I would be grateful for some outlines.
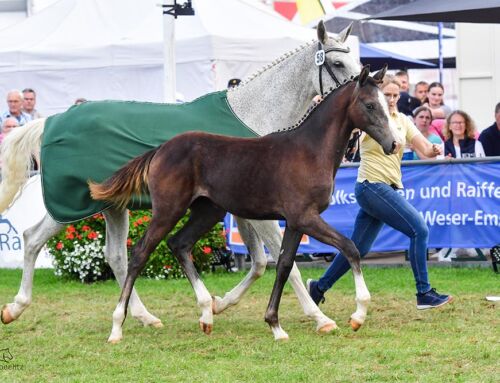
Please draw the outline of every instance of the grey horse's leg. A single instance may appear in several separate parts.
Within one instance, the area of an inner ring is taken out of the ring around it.
[[[1,319],[5,325],[17,319],[31,303],[35,263],[39,253],[42,248],[48,240],[59,232],[64,226],[53,220],[47,213],[40,222],[26,230],[23,234],[25,251],[24,252],[24,262],[22,278],[20,289],[14,299],[14,302],[6,305],[2,308]]]
[[[105,257],[111,267],[120,286],[122,288],[126,277],[128,264],[126,243],[128,234],[129,227],[128,210],[119,210],[111,208],[104,212],[106,219],[106,242]],[[146,326],[150,325],[158,328],[163,326],[161,320],[149,313],[143,304],[134,287],[130,299],[130,311],[132,316],[141,322]]]
[[[239,232],[248,249],[252,261],[252,265],[250,270],[243,280],[235,287],[231,291],[226,293],[223,298],[217,297],[217,296],[213,298],[213,312],[216,314],[220,313],[231,306],[236,305],[253,283],[257,279],[264,274],[267,263],[267,258],[263,247],[263,243],[248,220],[236,217]]]
[[[282,239],[281,230],[277,221],[267,221],[247,220],[235,217],[238,223],[238,229],[249,251],[252,261],[252,267],[250,271],[242,281],[222,298],[218,297],[214,297],[214,313],[219,313],[238,302],[251,285],[257,279],[264,273],[267,262],[266,256],[264,252],[263,243],[265,243],[273,259],[277,262],[279,257]],[[313,301],[307,291],[302,281],[300,272],[294,261],[292,270],[289,277],[289,280],[297,296],[306,316],[316,321],[316,331],[323,333],[328,332],[338,327],[336,323],[325,315],[322,312]]]

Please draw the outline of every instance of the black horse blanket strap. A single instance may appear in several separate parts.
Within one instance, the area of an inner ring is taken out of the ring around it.
[[[88,179],[98,182],[105,180],[130,160],[160,145],[174,136],[189,131],[203,131],[211,133],[241,137],[257,137],[256,133],[246,126],[233,112],[228,103],[225,90],[208,94],[188,103],[178,104],[165,104],[118,101],[108,101],[88,102],[72,107],[67,111],[47,119],[42,140],[41,157],[41,171],[44,202],[51,217],[58,222],[63,223],[73,222],[90,216],[103,210],[109,206],[104,203],[91,199],[87,184]],[[132,202],[131,208],[150,208],[149,196],[144,196]]]

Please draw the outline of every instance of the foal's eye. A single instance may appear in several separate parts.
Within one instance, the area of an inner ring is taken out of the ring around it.
[[[367,105],[366,103],[366,108],[369,110],[374,110],[375,108],[374,104],[370,103],[368,103]]]
[[[333,64],[334,66],[339,68],[344,67],[343,63],[340,61],[334,61]]]

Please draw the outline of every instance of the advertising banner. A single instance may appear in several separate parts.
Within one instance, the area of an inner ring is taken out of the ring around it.
[[[417,210],[423,217],[429,228],[429,248],[457,247],[470,248],[488,248],[500,243],[500,162],[474,163],[451,163],[447,162],[428,165],[402,165],[404,189],[399,191]],[[329,208],[321,215],[331,226],[350,238],[359,208],[354,193],[357,171],[356,167],[339,168],[335,181],[335,188]],[[400,251],[408,249],[409,243],[408,237],[385,225],[374,244],[372,251]],[[247,253],[239,236],[235,221],[231,216],[227,216],[225,221],[228,234],[228,243],[234,252]],[[335,249],[305,235],[298,252],[303,253],[316,253],[331,252]],[[283,221],[280,226],[284,227]]]

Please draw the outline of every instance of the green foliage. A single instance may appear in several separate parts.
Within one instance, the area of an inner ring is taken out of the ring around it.
[[[108,279],[113,275],[104,257],[105,235],[105,220],[102,214],[97,214],[89,218],[67,226],[65,230],[50,240],[47,245],[54,259],[55,274],[61,276],[72,279],[77,279],[83,282],[91,282]],[[150,256],[142,275],[153,279],[179,278],[184,276],[183,271],[167,245],[165,238]],[[213,229],[199,240],[192,251],[192,257],[198,272],[208,271],[212,260],[212,249],[217,249],[225,246],[225,240],[222,225],[218,223]],[[129,213],[130,222],[129,237],[126,244],[129,249],[136,244],[144,234],[151,218],[151,211],[133,211]],[[169,235],[167,239],[181,229],[188,219],[188,214],[178,223]]]

